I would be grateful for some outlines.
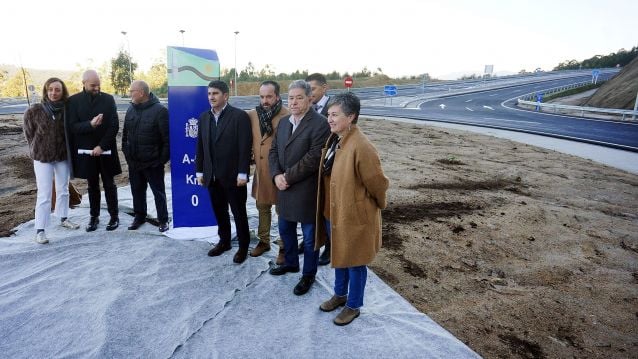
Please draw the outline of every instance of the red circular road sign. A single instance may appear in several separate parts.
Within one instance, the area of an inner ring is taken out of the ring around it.
[[[351,88],[353,85],[353,81],[352,77],[349,76],[344,79],[344,86],[347,88]]]

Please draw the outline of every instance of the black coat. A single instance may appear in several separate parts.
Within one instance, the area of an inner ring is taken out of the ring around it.
[[[146,168],[162,166],[167,163],[170,157],[168,111],[165,107],[161,105],[157,97],[152,92],[148,101],[140,104],[131,104],[126,112],[123,129],[122,140],[122,151],[124,154],[130,170],[141,170]]]
[[[237,175],[241,173],[250,174],[250,162],[252,146],[252,134],[250,121],[246,112],[228,104],[221,113],[217,127],[215,139],[211,142],[211,124],[215,120],[210,110],[202,113],[199,118],[196,159],[196,172],[203,173],[205,184],[208,187],[213,179],[213,175],[220,181],[223,186],[230,187],[237,185]]]
[[[278,214],[281,218],[291,221],[306,223],[315,223],[317,197],[318,173],[322,147],[325,143],[330,133],[330,128],[325,117],[310,108],[299,124],[294,133],[290,135],[292,125],[289,120],[290,116],[286,116],[280,120],[269,155],[270,176],[273,181],[275,176],[285,173],[286,179],[290,187],[283,191],[278,191],[277,204]]]
[[[98,161],[106,174],[114,176],[122,172],[116,144],[116,137],[119,130],[119,121],[115,101],[111,95],[102,92],[94,98],[88,93],[83,91],[70,97],[69,100],[67,121],[71,139],[71,150],[75,177],[86,179],[97,172]],[[84,149],[91,150],[99,145],[104,151],[111,150],[111,155],[103,155],[97,158],[84,154],[78,154],[78,149]],[[89,122],[99,113],[103,114],[102,124],[93,128]]]

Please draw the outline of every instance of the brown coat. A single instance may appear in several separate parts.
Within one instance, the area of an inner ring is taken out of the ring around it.
[[[370,264],[375,257],[381,245],[381,211],[386,205],[386,192],[390,182],[383,172],[378,154],[374,146],[355,124],[343,137],[336,152],[329,183],[324,183],[323,168],[323,160],[327,151],[327,145],[322,151],[317,200],[315,249],[319,249],[324,243],[326,233],[323,219],[324,193],[323,185],[330,185],[331,261],[333,268],[344,268]]]
[[[38,103],[30,107],[25,113],[23,118],[24,122],[23,128],[26,139],[29,146],[29,154],[32,159],[45,163],[64,161],[68,160],[68,150],[65,131],[64,116],[63,112],[57,116],[55,120],[49,117],[45,111],[43,105]]]
[[[276,204],[277,194],[277,189],[270,177],[269,164],[269,153],[277,126],[282,117],[289,115],[289,111],[286,107],[282,107],[278,114],[272,118],[272,122],[273,134],[261,136],[258,114],[255,109],[247,111],[250,120],[252,132],[252,149],[256,167],[252,184],[252,196],[258,204],[267,204],[272,205]]]

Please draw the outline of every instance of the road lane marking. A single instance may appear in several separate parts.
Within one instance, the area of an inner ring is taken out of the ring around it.
[[[483,105],[483,108],[485,108],[493,111],[494,109],[493,108],[489,106]]]
[[[471,112],[473,112],[473,110],[467,107],[464,108]]]
[[[440,104],[439,106],[443,111],[445,109],[446,105],[444,104]]]
[[[466,103],[469,102],[473,101],[474,100],[470,99],[465,101]]]
[[[508,122],[524,123],[535,124],[540,124],[540,122],[529,121],[517,120],[511,120],[499,118],[497,118],[483,117],[484,120],[492,120]]]

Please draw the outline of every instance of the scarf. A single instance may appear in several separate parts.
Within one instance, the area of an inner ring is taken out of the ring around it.
[[[269,109],[265,108],[261,105],[256,106],[256,111],[258,115],[261,134],[262,138],[266,133],[269,137],[273,133],[272,122],[272,118],[278,114],[282,107],[282,101],[280,98],[275,105]]]
[[[323,165],[323,174],[328,177],[331,173],[332,168],[334,161],[336,150],[338,148],[338,144],[340,140],[339,136],[335,136],[335,138],[330,145],[330,146],[326,154]]]
[[[49,116],[54,120],[55,120],[55,116],[62,112],[64,109],[65,104],[64,101],[49,101],[47,100],[42,103],[44,109],[48,116]]]

